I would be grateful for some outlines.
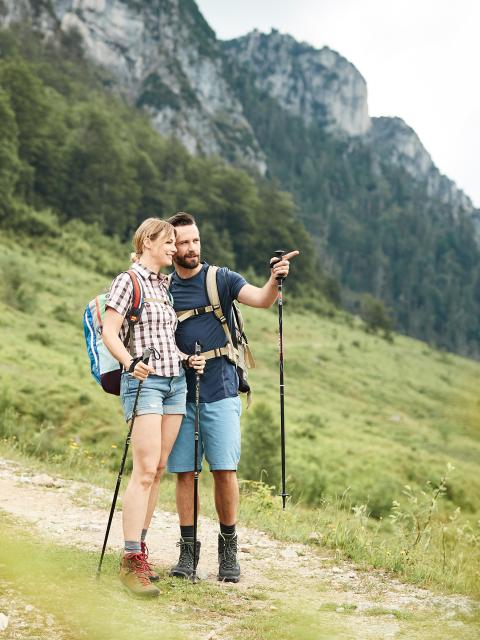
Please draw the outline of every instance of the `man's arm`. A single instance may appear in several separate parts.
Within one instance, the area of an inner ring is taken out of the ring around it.
[[[267,308],[271,306],[277,298],[278,284],[276,278],[281,277],[286,278],[289,272],[289,260],[299,254],[299,251],[293,251],[284,255],[280,261],[275,258],[271,258],[271,273],[269,278],[263,287],[257,287],[249,284],[245,284],[240,291],[237,298],[240,303],[253,307],[262,308]],[[272,263],[273,260],[278,260],[274,263]]]

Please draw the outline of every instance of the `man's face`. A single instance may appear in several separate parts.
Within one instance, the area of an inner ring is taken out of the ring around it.
[[[190,225],[186,226],[180,226],[176,227],[176,245],[177,251],[173,259],[174,262],[180,266],[187,269],[194,269],[200,264],[200,240],[199,231],[196,225]]]

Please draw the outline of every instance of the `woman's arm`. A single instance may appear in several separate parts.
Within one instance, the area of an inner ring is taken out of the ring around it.
[[[110,352],[123,366],[126,371],[128,371],[133,358],[124,345],[119,337],[119,333],[124,320],[123,316],[112,308],[107,307],[104,318],[103,333],[103,341]],[[139,361],[135,367],[131,375],[140,380],[145,380],[149,373],[154,373],[154,368]]]

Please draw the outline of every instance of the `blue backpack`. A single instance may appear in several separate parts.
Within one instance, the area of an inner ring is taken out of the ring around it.
[[[87,352],[90,362],[91,373],[97,383],[101,385],[105,392],[115,395],[120,395],[120,383],[122,368],[103,342],[103,322],[109,293],[102,293],[88,303],[84,314],[83,321]],[[138,321],[141,315],[144,303],[144,295],[142,285],[134,270],[129,270],[128,273],[131,279],[133,287],[133,297],[132,304],[126,315],[128,323],[128,330],[124,342],[126,349],[129,342],[133,327]]]

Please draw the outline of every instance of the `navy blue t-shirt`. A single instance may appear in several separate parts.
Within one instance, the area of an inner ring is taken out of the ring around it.
[[[189,318],[178,325],[175,336],[177,344],[181,351],[187,354],[193,354],[196,340],[200,342],[203,352],[225,346],[228,342],[224,331],[220,322],[213,312]],[[206,363],[204,373],[201,377],[200,402],[213,402],[238,395],[238,379],[235,366],[224,357],[210,359]],[[172,276],[170,290],[174,300],[174,310],[179,311],[208,306],[209,302],[206,289],[206,272],[209,264],[203,263],[203,269],[192,278],[181,279],[175,271]],[[232,301],[236,299],[241,289],[247,282],[241,275],[222,266],[217,273],[217,286],[222,310],[229,322],[230,330],[233,331],[232,322]],[[195,402],[195,373],[189,369],[186,376],[187,382],[187,402]]]

